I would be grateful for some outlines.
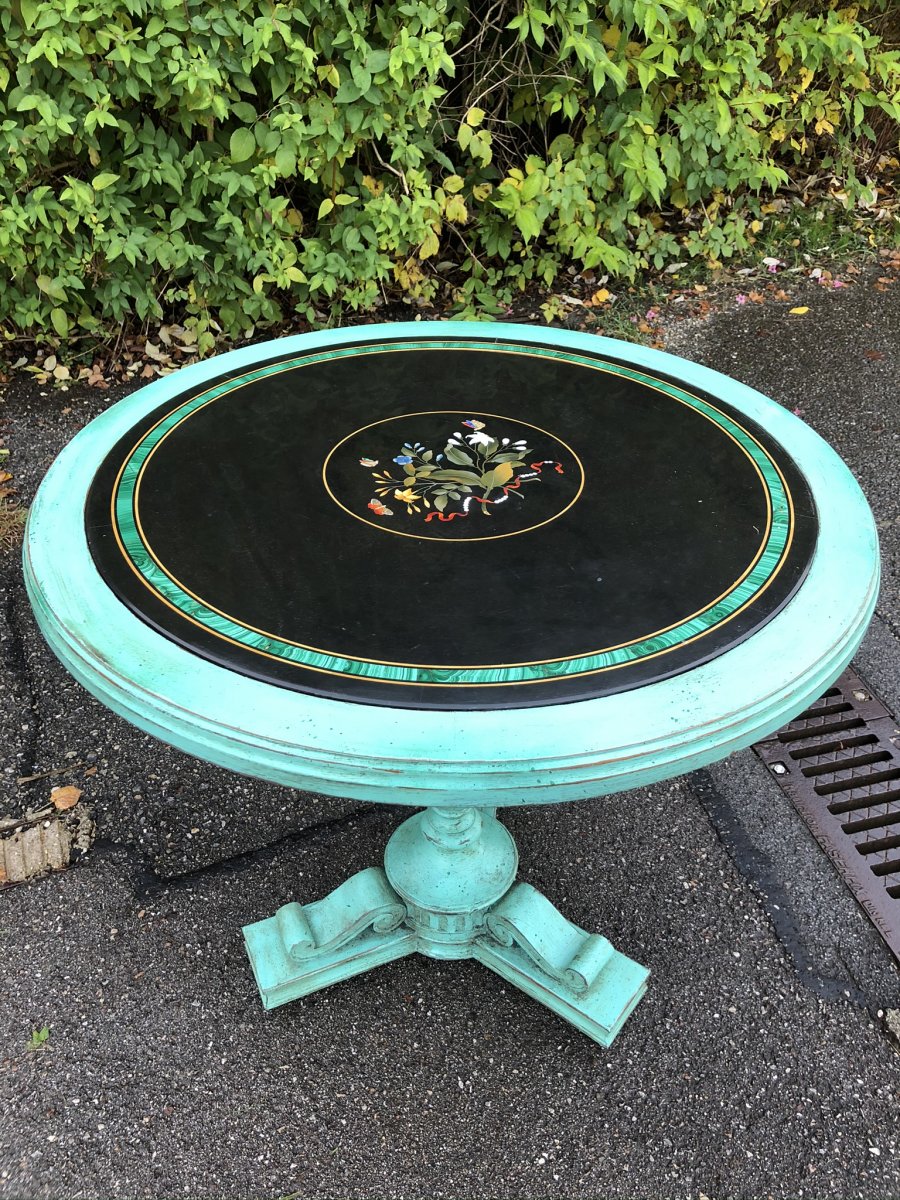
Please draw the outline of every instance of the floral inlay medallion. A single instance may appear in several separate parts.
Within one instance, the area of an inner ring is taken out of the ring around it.
[[[525,439],[496,436],[488,430],[485,422],[471,418],[461,421],[463,429],[453,432],[439,452],[417,441],[404,443],[388,465],[370,457],[359,458],[360,466],[371,470],[374,495],[367,506],[377,517],[392,518],[403,510],[389,507],[391,502],[404,508],[407,517],[415,517],[429,523],[434,521],[448,523],[477,511],[487,518],[509,499],[524,503],[526,486],[540,483],[546,468],[564,475],[564,465],[556,460],[533,460],[534,452]]]

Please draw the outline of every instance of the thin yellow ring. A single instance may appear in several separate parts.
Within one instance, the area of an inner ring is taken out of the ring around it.
[[[577,454],[565,441],[543,428],[515,418],[493,413],[454,409],[450,410],[424,410],[381,419],[351,432],[334,445],[323,462],[322,471],[323,486],[332,500],[347,514],[378,530],[392,535],[439,542],[443,544],[466,543],[494,540],[524,534],[546,526],[565,514],[579,499],[585,487],[585,473],[583,464]],[[428,535],[407,533],[377,523],[349,509],[337,498],[329,486],[326,473],[329,461],[345,442],[359,434],[380,424],[425,415],[459,415],[464,411],[473,411],[478,415],[511,422],[536,431],[550,438],[566,449],[578,465],[581,476],[580,484],[575,495],[565,507],[546,520],[520,530],[471,538],[447,538]]]

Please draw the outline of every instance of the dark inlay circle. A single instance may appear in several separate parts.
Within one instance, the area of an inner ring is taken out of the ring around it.
[[[146,622],[193,653],[274,684],[346,700],[413,707],[509,707],[570,701],[633,688],[699,665],[748,637],[784,606],[806,574],[815,543],[816,521],[808,486],[784,449],[725,401],[623,362],[558,347],[450,337],[395,338],[278,356],[185,390],[136,424],[99,467],[86,504],[90,551],[109,586]]]

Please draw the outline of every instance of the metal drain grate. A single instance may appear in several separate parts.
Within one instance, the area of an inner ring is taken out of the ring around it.
[[[753,748],[791,800],[898,960],[900,956],[900,729],[896,720],[854,671],[849,668],[823,696],[793,721]]]

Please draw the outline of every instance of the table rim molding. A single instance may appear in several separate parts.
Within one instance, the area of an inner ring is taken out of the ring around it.
[[[130,723],[188,753],[245,774],[303,789],[362,800],[434,806],[470,803],[501,806],[580,799],[644,785],[702,766],[765,736],[823,692],[850,661],[874,610],[878,587],[878,542],[872,514],[853,475],[832,448],[800,419],[751,388],[713,370],[658,350],[593,335],[510,324],[413,322],[372,325],[292,336],[226,353],[165,376],[114,405],[76,435],[49,470],[30,512],[24,548],[25,582],[43,634],[64,665],[89,691]],[[101,579],[88,551],[82,505],[101,459],[138,420],[187,388],[271,357],[340,344],[400,337],[550,343],[675,376],[683,385],[706,390],[763,426],[788,450],[809,482],[818,511],[819,536],[807,578],[785,608],[751,638],[703,665],[641,688],[595,699],[504,710],[414,710],[328,699],[263,683],[188,653],[133,614]]]

